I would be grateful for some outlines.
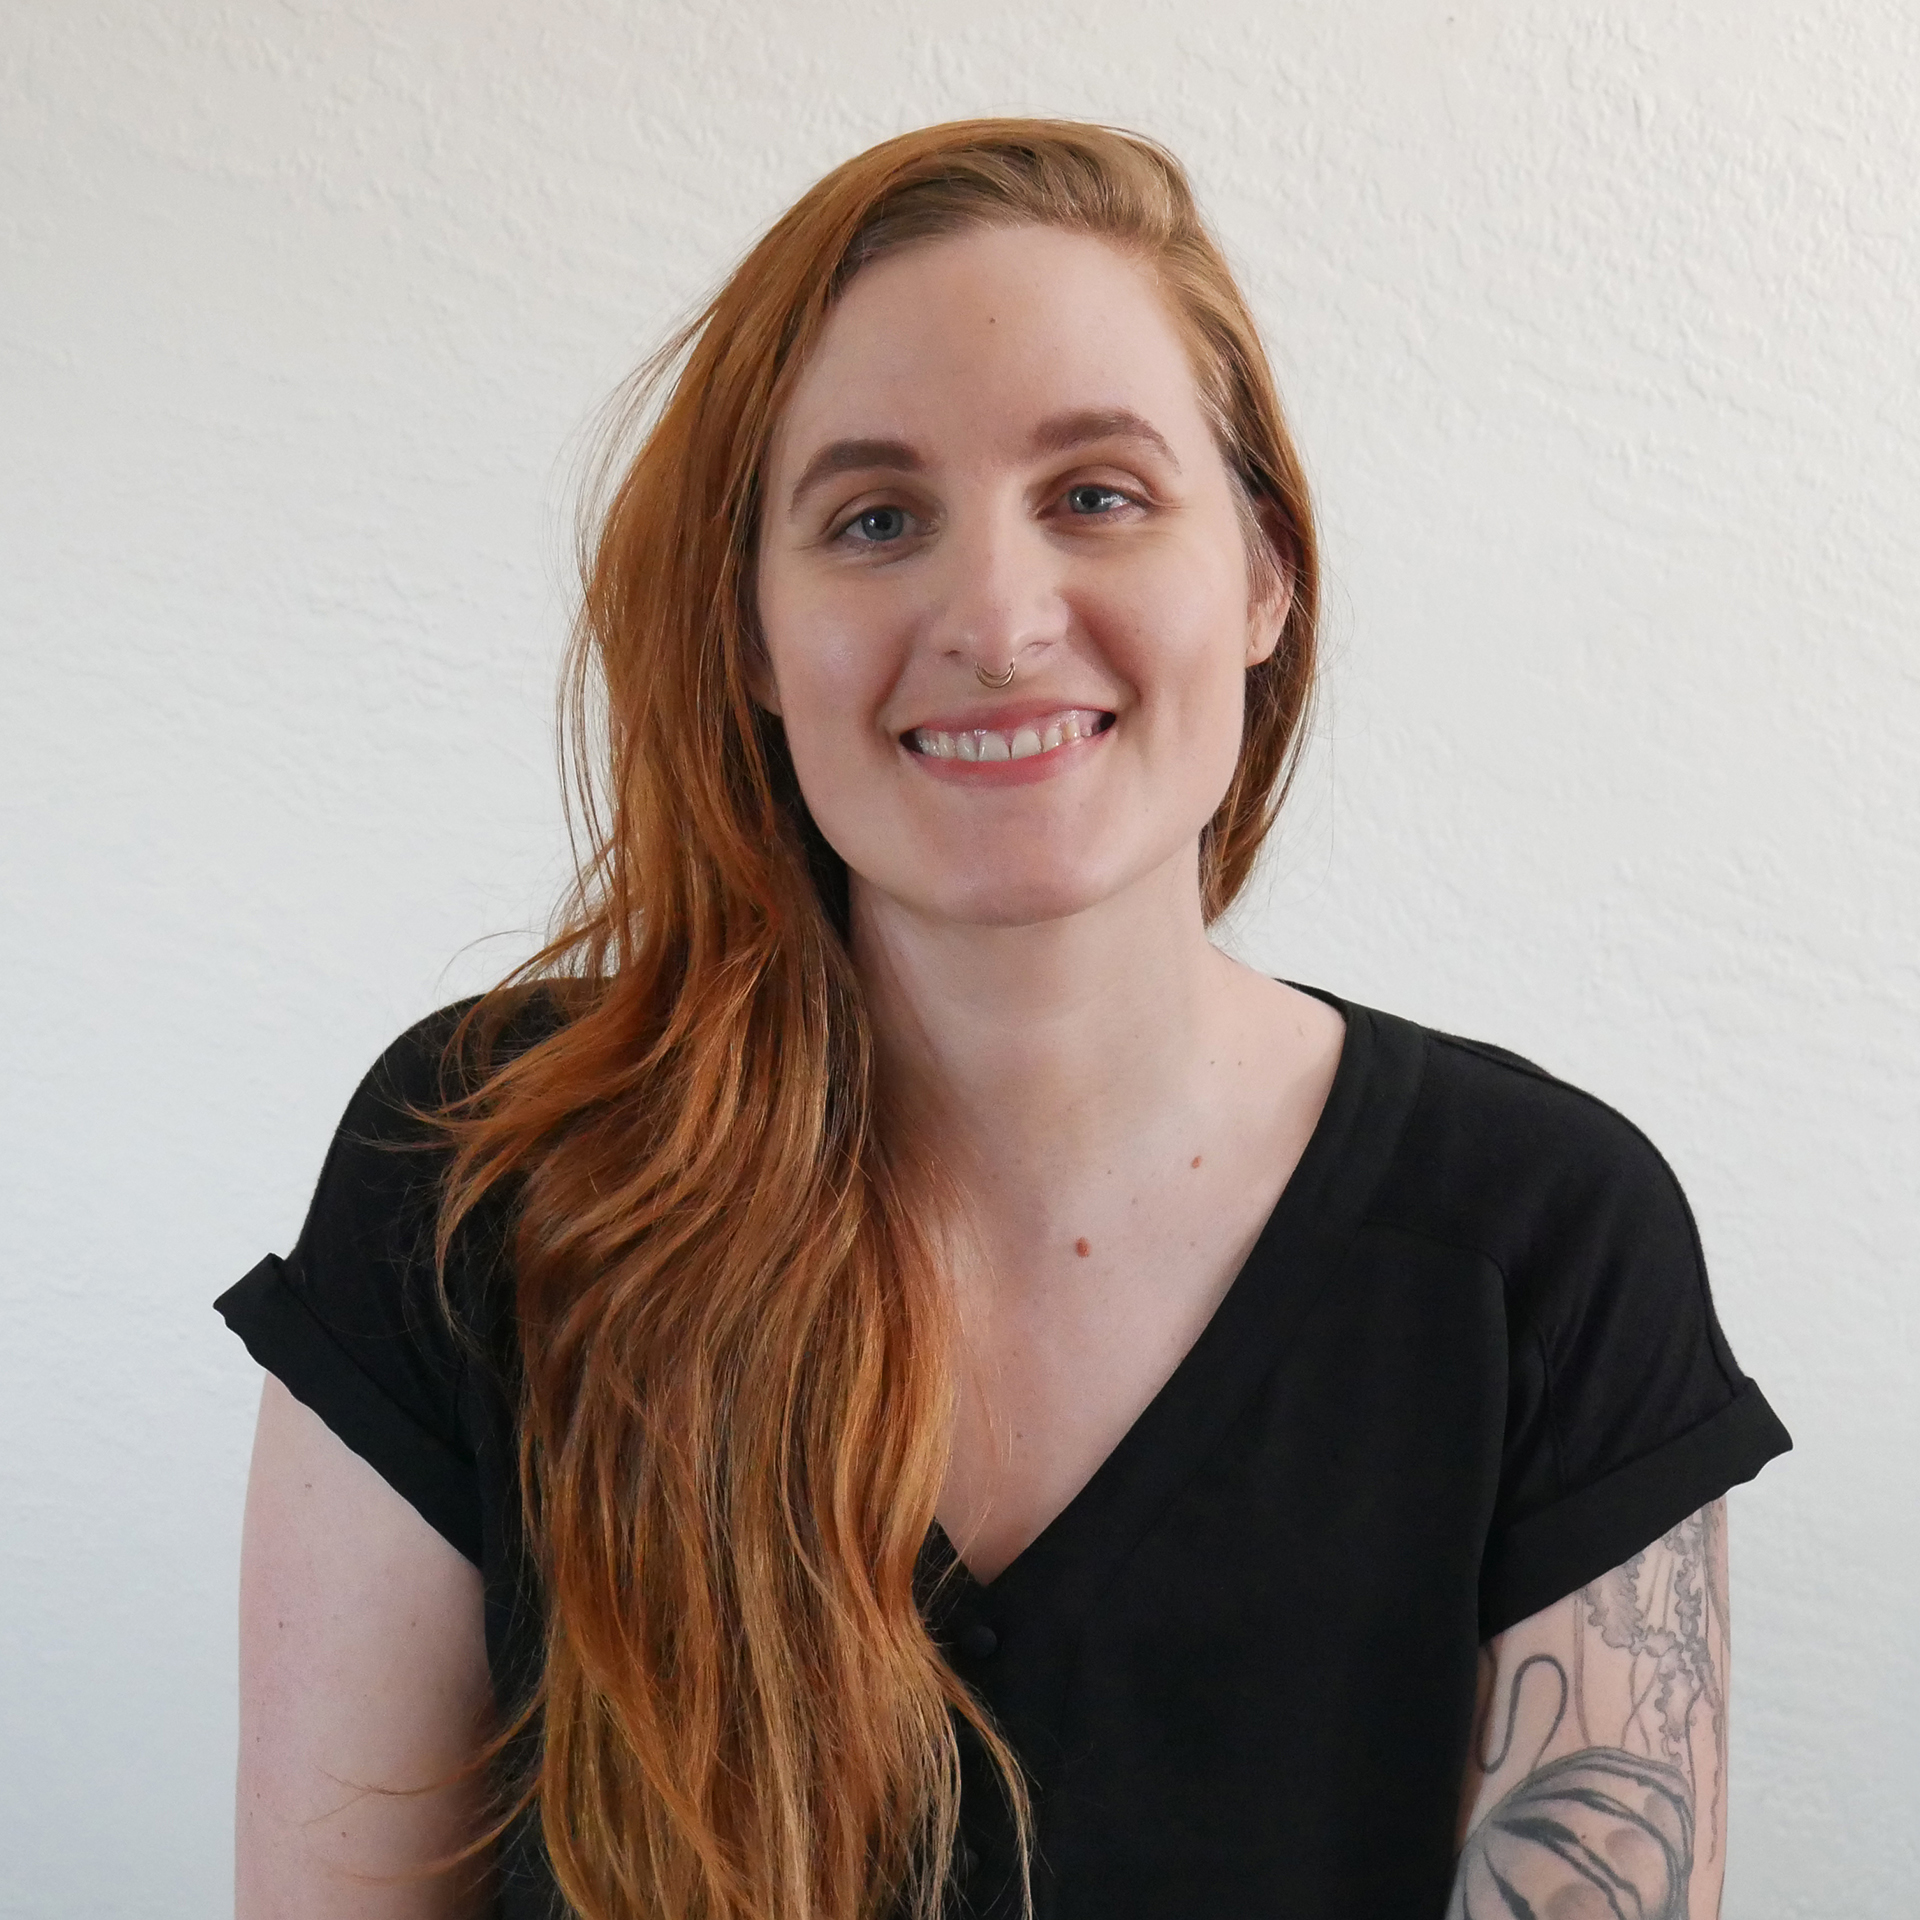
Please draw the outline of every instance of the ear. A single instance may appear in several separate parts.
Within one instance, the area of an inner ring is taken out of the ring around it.
[[[1251,593],[1248,617],[1246,667],[1252,667],[1272,657],[1284,631],[1293,600],[1292,572],[1283,557],[1285,547],[1276,510],[1266,501],[1254,507],[1249,535]]]
[[[776,683],[763,645],[757,642],[747,649],[747,656],[744,662],[744,674],[750,694],[757,705],[766,712],[776,717],[782,717]]]

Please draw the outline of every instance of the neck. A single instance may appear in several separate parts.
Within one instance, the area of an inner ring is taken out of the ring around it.
[[[1191,860],[1158,873],[1081,913],[1027,926],[995,927],[931,921],[854,884],[854,955],[865,986],[883,1067],[931,1146],[966,1179],[1001,1191],[1056,1187],[1121,1160],[1192,1108],[1215,1058],[1229,1041],[1237,966],[1207,939]]]

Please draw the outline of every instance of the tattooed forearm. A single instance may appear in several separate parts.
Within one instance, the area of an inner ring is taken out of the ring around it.
[[[1723,1506],[1715,1502],[1607,1576],[1509,1635],[1485,1690],[1472,1760],[1478,1815],[1461,1850],[1449,1920],[1700,1920],[1717,1912],[1724,1822],[1727,1640]]]

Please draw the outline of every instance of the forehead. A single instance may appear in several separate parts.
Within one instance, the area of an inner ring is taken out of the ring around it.
[[[894,436],[925,444],[930,454],[1025,438],[1032,421],[1065,412],[1130,410],[1145,417],[1180,451],[1210,439],[1184,340],[1148,269],[1100,239],[1043,228],[1022,227],[971,232],[911,246],[860,271],[837,304],[782,413],[772,447],[774,470],[789,470],[823,440],[850,435]]]

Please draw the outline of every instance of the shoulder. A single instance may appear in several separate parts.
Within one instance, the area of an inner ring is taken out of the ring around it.
[[[1704,1288],[1704,1268],[1693,1216],[1671,1166],[1642,1130],[1609,1104],[1504,1047],[1390,1020],[1403,1046],[1420,1056],[1400,1134],[1369,1209],[1369,1219],[1483,1256],[1500,1269],[1512,1312],[1545,1327],[1591,1309],[1598,1298],[1627,1292],[1676,1294]]]
[[[569,1017],[560,988],[542,983],[502,996],[465,998],[435,1010],[405,1029],[384,1048],[357,1086],[342,1124],[358,1123],[377,1138],[397,1141],[431,1137],[432,1117],[478,1089],[495,1070],[556,1033]]]
[[[364,1242],[370,1233],[417,1228],[431,1214],[450,1154],[436,1117],[477,1082],[471,1068],[463,1067],[459,1038],[478,1001],[464,1000],[436,1010],[398,1034],[368,1067],[353,1090],[330,1143],[296,1259],[337,1251],[341,1242]]]
[[[1349,1032],[1358,1036],[1350,1099],[1370,1123],[1343,1136],[1367,1167],[1355,1225],[1396,1273],[1409,1239],[1442,1259],[1406,1261],[1405,1270],[1440,1280],[1411,1300],[1427,1316],[1456,1315],[1466,1294],[1450,1282],[1472,1274],[1475,1300],[1504,1319],[1465,1377],[1475,1405],[1503,1404],[1499,1483],[1491,1489],[1481,1587],[1482,1637],[1512,1626],[1623,1561],[1791,1445],[1784,1428],[1734,1359],[1717,1320],[1692,1214],[1669,1164],[1641,1130],[1607,1103],[1504,1048],[1439,1032],[1366,1009],[1353,1009]]]
[[[269,1255],[219,1298],[216,1306],[256,1360],[374,1467],[470,1560],[483,1558],[483,1500],[474,1465],[488,1436],[499,1432],[513,1358],[512,1289],[503,1283],[512,1197],[496,1190],[465,1216],[442,1261],[436,1255],[440,1205],[453,1149],[440,1115],[514,1053],[555,1030],[560,1014],[552,995],[530,994],[487,1006],[469,1001],[440,1009],[398,1035],[361,1078],[332,1137],[304,1223],[287,1258]]]
[[[538,988],[490,1006],[472,998],[444,1006],[411,1025],[385,1047],[354,1089],[329,1146],[308,1213],[287,1266],[299,1284],[341,1309],[353,1299],[405,1300],[417,1321],[424,1303],[439,1298],[440,1270],[433,1251],[453,1143],[441,1120],[453,1104],[476,1091],[493,1071],[559,1029],[565,1018],[556,995]],[[444,1266],[447,1297],[463,1319],[477,1312],[504,1243],[511,1197],[495,1191],[463,1221]]]
[[[1408,1122],[1418,1153],[1445,1170],[1449,1182],[1488,1197],[1510,1197],[1518,1191],[1560,1196],[1627,1191],[1649,1196],[1678,1191],[1669,1163],[1639,1126],[1607,1102],[1516,1053],[1489,1042],[1423,1029],[1425,1052],[1419,1095]]]

